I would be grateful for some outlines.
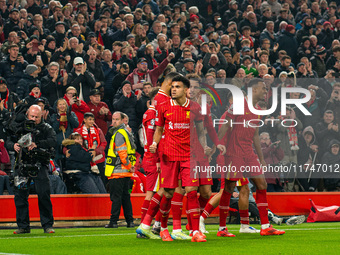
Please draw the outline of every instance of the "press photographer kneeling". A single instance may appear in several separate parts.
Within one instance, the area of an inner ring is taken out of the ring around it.
[[[41,108],[37,105],[32,105],[27,111],[25,120],[18,123],[16,132],[7,140],[7,148],[16,152],[16,160],[14,170],[14,175],[15,197],[16,215],[18,230],[14,231],[14,234],[19,234],[30,233],[29,208],[28,199],[31,180],[35,185],[35,189],[38,196],[38,201],[41,224],[44,229],[44,233],[54,233],[53,226],[54,220],[52,212],[52,204],[50,198],[50,187],[48,175],[48,165],[53,149],[56,144],[56,135],[51,126],[43,121]]]

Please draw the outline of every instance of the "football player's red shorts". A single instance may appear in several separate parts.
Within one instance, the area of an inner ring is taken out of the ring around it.
[[[182,186],[185,187],[195,186],[199,186],[199,183],[198,178],[194,178],[194,176],[191,172],[190,167],[190,160],[186,161],[165,161],[163,157],[163,160],[161,160],[161,182],[160,186],[164,188],[176,189],[174,188],[178,187],[178,184],[179,178],[182,182]]]
[[[226,159],[226,168],[224,172],[224,177],[229,180],[232,181],[238,181],[238,180],[243,178],[244,177],[248,177],[250,178],[258,176],[263,174],[263,170],[257,156],[253,155],[255,156],[247,157],[243,157],[227,156]]]
[[[208,160],[204,160],[202,161],[197,161],[197,164],[200,168],[199,167],[200,171],[198,172],[199,184],[200,186],[205,185],[213,185],[212,173],[211,173],[209,161]]]
[[[159,174],[157,171],[157,167],[155,163],[146,161],[143,160],[143,168],[146,174],[146,191],[150,191],[157,192],[159,187]]]

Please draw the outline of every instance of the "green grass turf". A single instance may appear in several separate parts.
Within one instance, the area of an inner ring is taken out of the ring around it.
[[[128,229],[123,227],[116,229],[94,228],[80,228],[56,229],[56,234],[43,234],[43,229],[33,229],[31,234],[19,235],[13,235],[13,230],[0,230],[0,254],[12,253],[23,254],[105,254],[132,254],[136,255],[151,254],[173,254],[188,255],[203,254],[207,255],[222,254],[336,254],[340,254],[340,222],[335,223],[305,223],[300,225],[292,226],[283,225],[276,228],[286,230],[286,234],[282,236],[267,236],[261,237],[260,234],[238,234],[239,225],[228,225],[229,231],[237,235],[233,238],[217,237],[216,234],[218,225],[206,225],[209,234],[207,234],[207,243],[192,243],[189,241],[183,241],[163,242],[160,240],[137,239],[134,230]],[[253,227],[260,228],[258,224]]]

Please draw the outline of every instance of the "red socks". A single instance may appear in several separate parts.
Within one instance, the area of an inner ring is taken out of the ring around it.
[[[230,199],[232,194],[228,192],[225,190],[223,190],[222,196],[221,196],[219,208],[220,210],[220,227],[225,227],[226,225],[226,220],[228,215],[229,209]]]
[[[199,205],[197,195],[197,191],[192,191],[188,193],[187,192],[188,206],[187,208],[188,210],[191,222],[191,226],[193,231],[199,230],[199,216],[200,218],[199,209]]]
[[[207,199],[200,195],[198,200],[199,202],[200,210],[200,214],[201,216],[210,198],[208,199]]]
[[[242,224],[249,225],[249,210],[239,210],[240,218],[240,223]]]
[[[164,195],[163,197],[160,204],[160,211],[162,215],[161,220],[161,228],[167,228],[168,219],[171,206],[171,198],[166,198]]]
[[[161,215],[162,215],[160,211],[158,209],[157,215],[156,213],[155,221],[160,222],[161,220]]]
[[[269,224],[268,213],[268,206],[266,194],[266,190],[256,190],[256,201],[260,216],[260,220],[262,225],[265,224]]]
[[[205,207],[203,213],[202,211],[201,216],[205,219],[212,213],[215,208],[216,207],[214,207],[209,203],[207,203]]]
[[[181,218],[183,206],[183,195],[175,192],[171,201],[171,208],[173,216],[173,230],[181,229]]]
[[[188,207],[188,199],[187,197],[186,203],[186,207],[187,221],[188,221],[187,226],[187,230],[192,230],[192,227],[190,215]]]
[[[150,226],[153,219],[157,213],[159,209],[160,205],[160,201],[162,197],[157,193],[152,197],[152,198],[150,202],[149,207],[146,214],[143,219],[142,223],[148,226]]]
[[[148,210],[150,204],[150,200],[144,200],[141,210],[141,222],[143,222],[143,220]]]

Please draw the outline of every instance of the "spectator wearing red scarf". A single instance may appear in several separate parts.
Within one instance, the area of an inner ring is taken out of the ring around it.
[[[84,148],[90,152],[92,156],[93,160],[91,163],[91,171],[100,175],[104,184],[106,184],[107,180],[105,176],[105,167],[104,169],[105,161],[105,150],[107,143],[104,135],[101,129],[95,125],[95,117],[93,113],[87,111],[84,115],[83,125],[75,131],[83,136],[83,144]]]

